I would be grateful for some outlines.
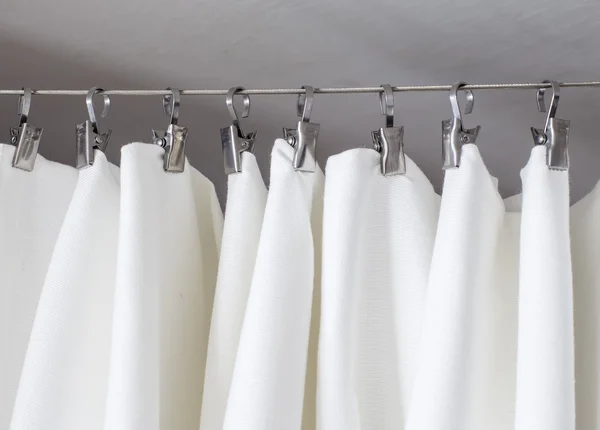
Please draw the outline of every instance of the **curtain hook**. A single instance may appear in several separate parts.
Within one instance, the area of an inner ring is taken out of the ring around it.
[[[237,111],[234,105],[234,99],[235,95],[242,91],[245,91],[245,87],[239,86],[230,88],[227,94],[226,99],[226,104],[233,124],[225,127],[220,130],[224,161],[225,174],[237,173],[241,172],[241,154],[246,151],[253,152],[254,143],[257,133],[256,131],[246,134],[242,132]],[[246,119],[249,115],[250,109],[250,97],[246,94],[240,94],[243,99],[244,108],[241,117]]]
[[[381,114],[386,116],[386,128],[394,127],[394,99],[393,88],[388,84],[381,84],[382,90],[379,95]]]
[[[298,95],[297,104],[297,116],[301,117],[301,121],[306,123],[310,122],[311,113],[314,100],[314,87],[306,85],[308,86],[303,86],[300,88],[305,90],[305,92]]]
[[[539,112],[547,112],[546,120],[543,129],[537,129],[531,126],[531,130],[535,145],[542,145],[546,146],[546,162],[548,167],[553,170],[567,170],[569,166],[568,144],[569,138],[570,124],[569,120],[560,119],[555,117],[560,94],[560,85],[557,81],[551,80],[544,80],[543,83],[552,85],[538,89],[536,99]],[[550,106],[546,109],[545,94],[549,87],[552,91]]]
[[[92,125],[93,131],[98,134],[97,121],[93,101],[95,95],[103,95],[103,109],[101,115],[102,118],[105,118],[108,114],[110,108],[111,102],[110,97],[104,93],[104,89],[97,87],[92,87],[88,92],[86,96],[86,104],[88,112],[89,119]]]
[[[379,93],[379,97],[381,114],[385,116],[385,126],[371,133],[373,145],[373,149],[380,153],[380,161],[381,173],[385,176],[401,175],[406,173],[406,165],[403,145],[404,127],[394,127],[394,95],[392,86],[388,84],[383,84]]]
[[[244,135],[241,130],[237,111],[234,105],[234,98],[236,94],[242,91],[245,91],[245,88],[241,86],[233,87],[228,91],[226,98],[226,104],[231,118],[234,126],[239,130],[240,135]],[[245,94],[241,94],[243,99],[244,109],[241,116],[243,118],[248,118],[250,111],[250,99],[249,95]]]
[[[457,95],[458,91],[468,84],[463,81],[459,81],[452,85],[449,96],[454,118],[456,118],[462,121],[462,115]],[[466,96],[467,102],[464,113],[467,114],[471,114],[473,110],[474,104],[474,97],[473,92],[469,89],[463,89]]]
[[[181,92],[179,89],[170,87],[166,89],[171,93],[164,95],[162,100],[163,108],[165,115],[170,115],[170,122],[165,131],[152,130],[152,143],[161,146],[165,151],[163,158],[163,167],[164,171],[172,173],[182,173],[185,168],[185,148],[188,131],[187,127],[178,125],[181,100]]]
[[[29,115],[32,99],[32,92],[31,88],[22,88],[23,92],[23,95],[20,95],[18,99],[18,113],[20,116],[20,125],[25,124],[27,121]]]
[[[179,115],[181,100],[181,92],[179,89],[170,87],[166,89],[172,92],[168,94],[163,97],[163,107],[165,115],[171,115],[170,124],[174,125],[178,124]]]
[[[101,95],[103,99],[103,108],[101,114],[102,119],[107,116],[110,108],[111,102],[110,97],[104,93],[104,89],[97,87],[93,87],[87,92],[85,100],[89,119],[83,123],[76,125],[76,148],[77,152],[76,165],[78,169],[89,167],[94,164],[94,150],[98,149],[103,152],[106,150],[112,133],[110,129],[103,133],[98,132],[97,119],[93,103],[95,95]]]
[[[546,133],[551,119],[555,117],[557,109],[558,102],[560,97],[560,86],[558,82],[553,80],[544,80],[543,83],[547,83],[551,84],[552,96],[551,94],[550,108],[546,110],[545,100],[545,96],[547,88],[539,88],[537,92],[537,106],[539,112],[547,112],[547,115],[544,128],[544,133]]]
[[[452,85],[449,93],[449,97],[453,113],[453,117],[447,120],[442,121],[442,149],[443,169],[459,168],[462,151],[462,146],[466,144],[475,144],[480,129],[480,125],[470,130],[463,127],[462,113],[458,99],[458,91],[461,90],[465,92],[467,103],[464,110],[464,115],[472,113],[474,105],[474,96],[472,90],[462,88],[468,84],[462,80]]]
[[[12,166],[27,171],[32,171],[34,166],[37,155],[43,129],[39,128],[27,123],[32,101],[32,97],[33,91],[29,88],[22,88],[23,94],[18,97],[18,113],[20,116],[19,128],[10,127],[10,141],[15,147],[15,151],[13,155]]]
[[[319,124],[311,123],[310,120],[314,99],[314,87],[307,85],[300,87],[306,92],[298,94],[297,103],[297,116],[301,118],[295,129],[291,128],[283,128],[284,139],[294,148],[294,153],[292,161],[293,168],[297,171],[308,172],[315,172],[316,168],[316,148],[320,126]]]

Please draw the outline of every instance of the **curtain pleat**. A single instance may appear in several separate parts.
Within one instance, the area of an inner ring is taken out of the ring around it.
[[[296,149],[280,138],[273,144],[268,191],[253,153],[241,153],[242,172],[228,176],[226,213],[224,218],[212,183],[186,161],[183,174],[163,171],[164,148],[135,142],[123,146],[119,169],[96,150],[94,164],[80,171],[37,157],[32,173],[11,167],[14,146],[0,143],[0,428],[15,430],[483,430],[600,430],[600,227],[600,186],[569,208],[569,172],[548,170],[545,146],[534,147],[521,173],[523,193],[503,200],[477,146],[463,145],[459,168],[446,170],[441,197],[410,157],[405,175],[382,176],[379,153],[369,148],[354,149],[329,157],[325,172],[298,172],[291,166]]]
[[[571,235],[574,307],[575,349],[576,426],[579,430],[588,429],[600,430],[600,272],[599,268],[600,256],[600,226],[597,222],[600,218],[600,183],[593,191],[582,200],[575,204],[571,211]]]
[[[513,244],[503,243],[503,238],[511,228],[510,221],[505,219],[505,207],[475,145],[470,144],[463,146],[460,167],[446,171],[427,294],[426,316],[419,365],[406,426],[406,430],[455,430],[504,429],[512,427],[514,403],[513,391],[516,338],[516,275],[517,265],[511,255],[519,249]]]
[[[323,191],[323,174],[319,169],[316,173],[297,172],[292,168],[293,150],[283,139],[275,142],[271,159],[271,184],[267,200],[254,271],[242,328],[224,422],[224,429],[268,430],[266,429],[302,429],[305,388],[314,287],[320,281],[315,275],[315,260],[320,254],[318,242],[314,241],[315,224],[319,224]],[[314,414],[307,413],[304,419],[306,428],[314,428]],[[308,402],[315,403],[314,395]]]
[[[397,429],[404,419],[411,396],[413,377],[418,367],[417,358],[429,269],[437,222],[439,199],[428,180],[412,161],[407,158],[407,174],[402,176],[384,177],[380,171],[379,153],[368,149],[354,149],[330,158],[327,162],[323,234],[323,260],[327,262],[323,267],[321,325],[319,351],[318,407],[319,428],[331,430],[374,429]]]
[[[14,149],[12,145],[0,144],[0,346],[0,428],[5,429],[9,428],[20,377],[38,302],[59,232],[70,203],[77,180],[77,170],[45,159],[38,155],[32,173],[11,167]]]
[[[219,239],[214,235],[222,226],[213,186],[186,162],[184,173],[174,174],[163,171],[162,165],[163,149],[155,145],[133,143],[122,148],[121,165],[121,205],[111,354],[105,426],[107,430],[193,429],[199,425],[208,332],[215,285]]]
[[[541,146],[533,150],[528,164],[521,173],[523,184],[523,203],[520,245],[518,341],[515,430],[575,430],[574,355],[573,292],[569,228],[569,192],[568,173],[564,171],[551,171],[546,165],[546,148]]]
[[[222,429],[238,346],[253,275],[265,208],[267,193],[255,156],[245,151],[242,155],[242,173],[228,176],[227,200],[216,290],[212,314],[201,418],[201,430]]]
[[[71,202],[58,238],[41,294],[30,339],[12,419],[11,430],[34,429],[54,430],[103,429],[111,336],[119,215],[119,169],[108,162],[102,152],[96,151],[94,165],[80,172]]]

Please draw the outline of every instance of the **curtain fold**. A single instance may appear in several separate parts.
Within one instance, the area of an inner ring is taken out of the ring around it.
[[[292,168],[293,148],[285,141],[278,138],[273,148],[271,160],[271,184],[267,199],[262,230],[260,236],[255,266],[243,323],[224,422],[224,429],[268,430],[266,429],[302,429],[306,377],[314,286],[320,281],[315,275],[315,259],[320,257],[319,243],[314,241],[315,225],[320,224],[323,189],[323,173],[318,169],[315,173],[297,172]],[[304,428],[314,428],[314,413],[307,413],[304,419]],[[315,403],[314,395],[307,403]]]
[[[241,173],[228,176],[227,200],[217,282],[210,330],[200,430],[222,429],[236,356],[248,298],[250,291],[267,198],[267,189],[263,181],[255,156],[245,151],[242,155],[242,169]]]
[[[111,354],[105,426],[106,430],[190,429],[199,425],[208,332],[216,278],[217,260],[222,220],[212,184],[186,162],[185,172],[177,174],[165,172],[162,166],[163,149],[156,145],[133,143],[122,148],[121,165],[121,205]]]
[[[0,144],[0,315],[0,428],[9,428],[20,377],[39,298],[55,244],[77,182],[77,169],[49,161],[38,155],[33,172],[22,171],[11,166],[14,149],[12,145]]]
[[[600,271],[598,267],[600,259],[600,227],[597,221],[600,217],[600,182],[590,194],[574,205],[570,213],[571,221],[571,232],[574,308],[575,350],[576,429],[600,429]]]
[[[12,419],[11,429],[75,430],[84,429],[103,429],[111,336],[115,275],[117,260],[117,244],[119,221],[119,172],[117,167],[109,163],[102,152],[96,151],[94,165],[80,172],[72,199],[59,234],[37,308]]]
[[[321,325],[319,352],[318,406],[319,428],[335,430],[370,429],[396,429],[404,420],[411,396],[413,377],[418,367],[417,359],[425,297],[438,214],[439,199],[428,180],[412,161],[407,157],[407,175],[388,177],[381,176],[379,154],[369,149],[355,149],[331,157],[327,163],[323,235],[323,260],[328,263],[323,266]]]
[[[518,252],[518,244],[503,242],[503,238],[513,236],[510,231],[514,227],[506,217],[504,205],[497,190],[496,183],[489,174],[475,145],[463,145],[460,168],[446,170],[437,231],[428,286],[425,322],[418,370],[406,426],[407,430],[449,430],[504,429],[513,427],[514,392],[516,335],[516,304],[518,263],[511,257]]]
[[[503,200],[477,146],[464,144],[459,168],[447,170],[440,196],[417,165],[406,157],[407,174],[385,177],[380,173],[380,154],[369,148],[354,149],[329,157],[324,172],[299,172],[292,167],[295,148],[278,138],[272,148],[269,190],[265,185],[254,154],[242,152],[242,173],[229,175],[225,219],[212,183],[186,161],[184,173],[168,173],[163,170],[164,149],[155,144],[133,143],[123,146],[119,168],[96,150],[94,165],[80,171],[38,157],[32,173],[11,167],[14,146],[0,145],[0,428],[15,430],[376,430],[600,430],[600,227],[600,184],[586,198],[569,208],[569,172],[548,170],[545,146],[535,146],[521,172],[523,193]]]
[[[569,227],[569,192],[568,173],[564,171],[552,171],[546,167],[546,147],[540,146],[533,149],[529,163],[521,173],[523,184],[523,203],[520,247],[518,341],[515,430],[570,430],[575,428],[573,287],[572,280]]]

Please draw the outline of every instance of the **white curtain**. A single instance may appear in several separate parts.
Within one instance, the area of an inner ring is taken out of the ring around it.
[[[408,156],[406,175],[386,177],[381,174],[379,154],[371,149],[353,149],[328,158],[325,171],[299,172],[292,168],[294,149],[283,140],[275,141],[270,162],[270,186],[267,191],[254,154],[242,153],[242,172],[229,175],[224,219],[212,183],[186,162],[183,174],[163,171],[163,148],[138,142],[123,146],[119,169],[96,150],[94,165],[80,171],[38,157],[32,173],[11,167],[13,146],[0,144],[0,315],[2,319],[0,366],[0,428],[15,430],[311,430],[600,430],[600,226],[600,187],[569,208],[569,173],[547,169],[545,147],[535,147],[521,173],[523,193],[503,200],[476,145],[463,145],[460,167],[446,171],[441,196]]]

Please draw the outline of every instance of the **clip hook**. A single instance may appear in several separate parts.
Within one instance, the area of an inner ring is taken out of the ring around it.
[[[468,83],[461,81],[452,85],[449,96],[454,118],[456,118],[462,121],[462,114],[458,100],[458,96],[457,94],[460,89]],[[466,96],[467,102],[465,109],[465,114],[471,114],[473,110],[474,104],[474,97],[473,92],[469,89],[463,90]]]
[[[243,134],[240,125],[237,111],[234,105],[234,98],[237,93],[245,90],[245,88],[241,86],[233,87],[228,91],[226,98],[226,104],[234,126],[238,129],[241,135]],[[244,108],[241,117],[246,119],[249,115],[250,111],[250,99],[249,95],[245,94],[241,94],[243,100]]]
[[[555,118],[558,103],[560,96],[560,85],[557,81],[549,80],[544,80],[543,83],[549,83],[552,91],[550,105],[547,110],[545,100],[545,96],[547,88],[538,88],[536,99],[539,112],[547,112],[545,123],[543,129],[537,129],[531,126],[531,130],[535,145],[546,145],[546,161],[548,168],[556,170],[567,170],[569,165],[568,148],[568,137],[571,121]]]
[[[170,120],[168,125],[166,131],[160,131],[152,130],[153,136],[152,143],[161,146],[165,151],[163,162],[163,167],[166,172],[179,173],[183,172],[185,167],[185,146],[188,132],[188,128],[183,126],[178,125],[181,100],[181,92],[179,89],[170,87],[166,89],[171,93],[164,96],[162,102],[165,115],[170,115]]]
[[[106,94],[102,88],[92,87],[88,92],[86,96],[86,104],[88,112],[89,119],[92,124],[93,128],[96,133],[98,132],[97,125],[97,121],[93,101],[94,96],[98,94],[103,96],[103,109],[101,115],[102,118],[105,118],[108,114],[110,108],[111,102],[110,97]]]
[[[22,88],[24,94],[19,96],[18,101],[18,113],[20,116],[20,125],[25,124],[28,118],[30,110],[32,98],[32,92],[31,88]]]
[[[372,132],[372,136],[373,148],[381,154],[380,163],[381,169],[381,173],[385,176],[401,175],[406,173],[406,165],[403,144],[404,127],[394,127],[394,97],[393,88],[388,84],[383,84],[379,97],[381,114],[385,116],[385,126],[377,130]]]
[[[93,165],[94,161],[94,149],[98,149],[103,152],[105,151],[109,142],[112,131],[110,129],[103,133],[99,132],[96,115],[93,102],[96,95],[102,95],[103,99],[103,108],[101,114],[102,119],[107,116],[110,108],[111,102],[110,97],[106,94],[102,88],[92,87],[86,95],[86,105],[89,119],[83,123],[76,125],[76,140],[77,158],[76,165],[78,169],[84,168]]]
[[[38,152],[39,144],[43,130],[42,128],[37,128],[27,123],[32,100],[32,90],[29,88],[22,88],[24,94],[19,96],[18,103],[18,113],[20,116],[19,128],[10,127],[10,143],[16,146],[12,162],[12,166],[26,171],[32,171],[34,167],[36,157]]]
[[[388,84],[380,85],[383,89],[379,94],[381,113],[383,115],[387,118],[385,123],[387,128],[394,127],[394,96],[392,87]]]
[[[244,134],[241,128],[237,110],[234,105],[234,96],[240,92],[246,90],[241,85],[230,89],[227,94],[226,99],[226,104],[232,121],[232,125],[220,129],[222,147],[224,158],[224,168],[226,174],[241,172],[241,153],[245,151],[252,152],[257,133],[256,131],[246,134]],[[248,118],[250,111],[250,97],[246,94],[239,94],[242,96],[244,108],[240,118]]]
[[[165,115],[170,115],[170,124],[174,125],[178,124],[179,115],[181,100],[181,93],[178,89],[166,88],[171,91],[171,94],[168,94],[163,97],[163,107]]]
[[[550,109],[546,109],[545,100],[546,88],[538,88],[536,100],[537,102],[538,111],[543,113],[547,112],[546,120],[544,128],[544,133],[546,133],[551,119],[555,117],[557,109],[558,102],[560,97],[560,86],[557,81],[544,80],[543,83],[550,83],[552,92],[550,105]]]
[[[474,97],[473,93],[470,89],[461,89],[468,83],[461,81],[452,85],[449,96],[453,114],[452,118],[442,121],[442,150],[443,168],[446,169],[459,167],[462,150],[462,146],[469,143],[474,144],[480,130],[480,126],[470,129],[463,128],[463,119],[461,109],[458,100],[458,91],[461,90],[465,92],[467,101],[464,111],[464,115],[472,113],[474,105]]]
[[[306,85],[301,87],[306,92],[298,94],[297,103],[297,116],[300,118],[295,129],[287,128],[283,128],[284,139],[294,148],[294,153],[292,163],[293,167],[296,171],[313,172],[316,170],[316,148],[320,126],[319,124],[309,122],[314,101],[314,87]]]
[[[311,86],[303,86],[300,88],[305,90],[305,93],[298,94],[297,103],[297,116],[301,118],[301,121],[306,123],[310,122],[311,112],[312,114],[312,108],[314,101],[314,88]]]

